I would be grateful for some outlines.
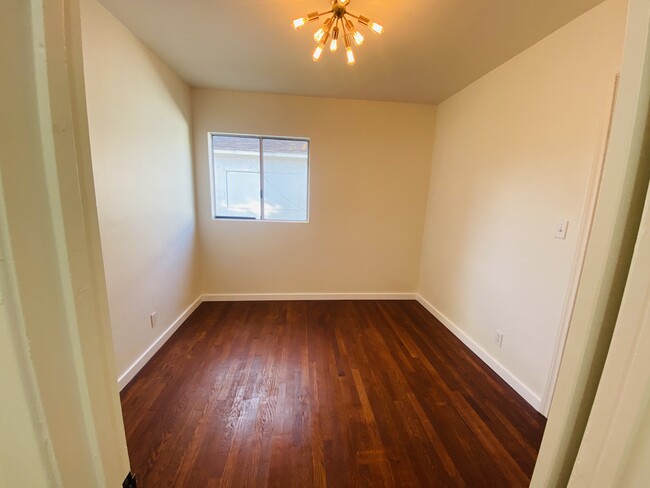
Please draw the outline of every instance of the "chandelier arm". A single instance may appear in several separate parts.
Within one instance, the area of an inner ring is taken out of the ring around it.
[[[359,24],[364,26],[367,29],[378,34],[381,33],[374,30],[368,22],[372,22],[368,18],[362,15],[357,15],[346,12],[347,15],[349,15],[357,20]]]
[[[350,49],[351,47],[350,39],[348,34],[350,30],[346,27],[346,23],[342,20],[341,19],[341,24],[343,32],[343,35],[344,45],[346,49]]]

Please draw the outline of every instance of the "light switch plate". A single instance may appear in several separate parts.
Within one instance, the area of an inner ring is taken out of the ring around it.
[[[556,224],[555,238],[564,240],[566,238],[569,222],[568,220],[561,220]]]

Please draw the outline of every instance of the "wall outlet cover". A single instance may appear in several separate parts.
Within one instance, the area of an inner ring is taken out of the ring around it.
[[[158,317],[157,312],[153,312],[150,316],[150,320],[151,328],[155,328],[157,324],[157,321]]]
[[[499,330],[498,329],[495,333],[494,340],[495,344],[499,347],[501,347],[503,342],[503,332]]]

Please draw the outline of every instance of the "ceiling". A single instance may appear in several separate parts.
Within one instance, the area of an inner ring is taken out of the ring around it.
[[[366,42],[356,50],[357,64],[348,67],[343,49],[332,55],[327,49],[317,64],[310,59],[315,45],[312,36],[318,25],[313,23],[296,32],[291,26],[292,20],[309,12],[327,10],[331,0],[100,0],[113,14],[192,86],[301,95],[423,103],[439,103],[603,0],[350,0],[349,11],[367,16],[383,25],[386,30],[380,37],[368,32]]]

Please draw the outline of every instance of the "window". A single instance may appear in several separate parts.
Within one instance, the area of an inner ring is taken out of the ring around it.
[[[309,141],[304,139],[294,139],[267,137],[211,134],[213,217],[217,219],[235,219],[304,222],[308,220],[308,195]]]

